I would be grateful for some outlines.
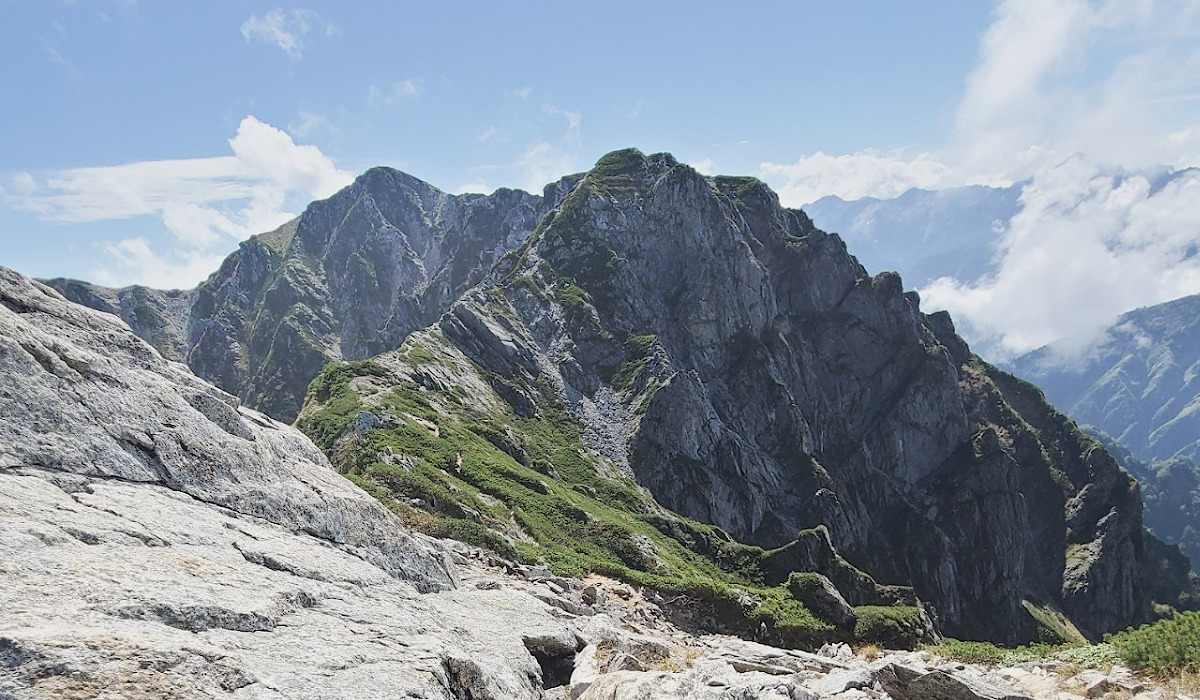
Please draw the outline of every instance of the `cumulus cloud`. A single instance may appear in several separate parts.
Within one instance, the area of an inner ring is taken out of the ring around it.
[[[1194,164],[1200,156],[1200,140],[1187,137],[1197,120],[1200,84],[1196,77],[1200,64],[1200,9],[1188,0],[1158,0],[1154,2],[1006,0],[997,10],[992,24],[981,40],[979,66],[967,77],[965,94],[957,110],[955,132],[945,151],[959,168],[1018,180],[1078,152],[1129,167]]]
[[[577,164],[580,147],[580,136],[582,117],[580,113],[559,108],[552,105],[543,105],[543,112],[547,115],[563,119],[566,125],[561,137],[555,140],[544,139],[538,141],[531,146],[518,158],[516,166],[521,173],[522,186],[526,191],[540,193],[545,185],[577,170]]]
[[[966,80],[966,90],[957,112],[957,137],[963,150],[962,158],[988,169],[998,163],[1008,166],[1012,152],[1024,152],[1043,137],[1047,124],[1075,101],[1073,92],[1054,78],[1066,72],[1068,66],[1080,67],[1079,55],[1083,48],[1082,43],[1095,21],[1086,0],[1008,0],[997,8],[992,23],[980,41],[980,63]]]
[[[3,195],[6,205],[35,214],[43,220],[74,223],[157,217],[170,238],[167,252],[155,253],[148,238],[131,238],[104,248],[115,266],[99,276],[109,281],[146,283],[164,270],[173,270],[171,287],[195,283],[214,269],[223,243],[273,229],[296,215],[286,209],[289,196],[306,200],[325,197],[348,184],[353,178],[313,145],[297,145],[287,133],[252,116],[245,117],[228,143],[232,155],[203,158],[136,162],[117,166],[79,168],[53,172],[39,178],[27,173],[18,174]]]
[[[373,106],[380,105],[391,107],[397,106],[405,102],[415,100],[424,93],[424,80],[410,78],[394,82],[382,88],[373,84],[368,87],[368,103]]]
[[[284,51],[293,60],[300,60],[309,44],[309,35],[315,33],[332,36],[338,32],[336,25],[323,19],[316,11],[305,9],[292,9],[286,10],[277,7],[260,16],[252,15],[241,24],[241,32],[246,42],[259,41],[275,46]]]
[[[1080,156],[1038,174],[1021,192],[1021,210],[1004,229],[997,273],[976,283],[944,278],[919,291],[928,308],[945,308],[967,325],[976,342],[988,347],[991,358],[1003,359],[1063,338],[1078,339],[1080,352],[1124,311],[1200,292],[1200,171],[1177,172],[1164,186],[1154,188],[1155,174],[1133,174],[1111,171]]]
[[[966,78],[953,129],[946,142],[914,156],[871,150],[832,155],[819,152],[801,157],[793,164],[762,163],[762,175],[778,185],[784,202],[796,207],[830,193],[847,198],[895,196],[909,187],[937,188],[962,184],[1011,184],[1057,165],[1077,152],[1132,169],[1163,165],[1183,167],[1200,163],[1200,5],[1190,0],[1156,0],[1130,3],[1124,0],[1006,0],[998,5],[989,27],[980,40],[978,64]]]
[[[112,261],[117,269],[110,267],[98,267],[92,271],[92,279],[101,285],[118,287],[130,284],[127,271],[137,271],[138,275],[135,283],[161,289],[189,288],[217,269],[223,257],[219,254],[190,250],[175,251],[164,256],[154,252],[150,242],[144,236],[100,244],[101,249]]]
[[[782,182],[778,189],[782,201],[791,206],[798,207],[828,195],[835,195],[845,199],[868,197],[888,198],[897,196],[914,187],[930,189],[958,184],[949,167],[932,154],[922,153],[911,159],[869,151],[832,156],[819,151],[814,154],[802,157],[792,164],[763,163],[760,169],[764,178]]]
[[[763,163],[762,177],[778,185],[782,202],[796,207],[832,193],[847,199],[897,196],[911,187],[934,189],[969,184],[1007,185],[1026,180],[1019,214],[1001,230],[994,273],[983,280],[941,279],[921,291],[926,309],[947,308],[978,349],[995,358],[1070,336],[1086,339],[1127,310],[1200,291],[1195,251],[1200,241],[1200,195],[1195,174],[1185,173],[1160,190],[1150,186],[1163,167],[1181,169],[1200,163],[1200,6],[1190,0],[1003,0],[980,41],[978,63],[966,78],[952,133],[934,149],[912,156],[865,151],[838,155],[815,153],[790,164]]]

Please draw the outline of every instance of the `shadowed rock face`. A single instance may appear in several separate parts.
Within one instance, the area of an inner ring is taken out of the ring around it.
[[[488,197],[451,197],[396,171],[376,168],[330,200],[313,204],[293,226],[249,241],[192,295],[186,357],[196,372],[287,419],[295,414],[306,385],[327,358],[360,358],[395,347],[413,329],[432,325],[473,363],[518,416],[547,411],[546,396],[568,405],[589,447],[635,477],[660,503],[686,516],[717,524],[741,540],[773,547],[792,541],[800,529],[824,524],[838,553],[883,583],[912,585],[935,609],[945,633],[1014,643],[1031,638],[1036,627],[1027,606],[1059,610],[1090,636],[1143,620],[1150,606],[1141,573],[1147,564],[1136,485],[1105,452],[1045,403],[1040,392],[973,357],[945,314],[925,316],[894,273],[869,277],[837,237],[818,231],[802,212],[781,208],[774,193],[752,178],[706,178],[668,155],[623,151],[605,156],[591,172],[548,186],[545,199],[505,190]]]
[[[240,397],[245,404],[286,422],[295,419],[309,382],[328,360],[360,359],[397,347],[410,332],[433,323],[463,291],[478,281],[500,255],[520,245],[543,215],[543,199],[520,191],[500,190],[492,195],[449,195],[398,171],[376,167],[330,199],[313,203],[303,215],[275,231],[247,240],[209,279],[190,292],[159,292],[138,287],[114,291],[69,279],[48,282],[71,300],[119,315],[166,356],[184,361],[201,377]]]
[[[1144,619],[1149,601],[1143,592],[1141,507],[1136,484],[1107,453],[1046,404],[1040,392],[973,357],[945,315],[925,316],[894,274],[868,277],[839,239],[815,229],[801,212],[781,208],[774,194],[752,178],[707,178],[667,156],[624,151],[608,155],[567,196],[522,249],[499,262],[489,282],[460,302],[439,322],[443,335],[489,372],[496,390],[519,411],[535,411],[547,386],[571,403],[590,447],[626,467],[663,505],[690,517],[719,525],[743,541],[778,547],[803,528],[825,524],[839,553],[883,583],[910,584],[934,607],[947,634],[1012,641],[1027,639],[1035,627],[1024,603],[1062,610],[1081,630],[1092,636]]]

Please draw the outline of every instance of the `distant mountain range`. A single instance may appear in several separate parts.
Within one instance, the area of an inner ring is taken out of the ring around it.
[[[1019,199],[1023,182],[1006,188],[971,186],[932,191],[912,189],[893,199],[866,198],[847,201],[835,196],[825,197],[803,208],[819,228],[838,234],[868,271],[875,273],[886,271],[898,271],[908,288],[921,288],[939,277],[948,276],[963,281],[975,280],[992,270],[998,228],[1004,226],[1019,210]]]
[[[1002,232],[1021,209],[1021,194],[1030,181],[1021,181],[1007,187],[970,186],[933,190],[911,189],[892,199],[864,198],[848,201],[832,195],[802,207],[817,227],[841,236],[851,251],[870,273],[897,271],[902,277],[907,288],[918,289],[941,277],[951,277],[962,283],[978,282],[984,275],[997,271],[997,254]],[[1147,178],[1151,197],[1173,181],[1194,174],[1197,169],[1138,171],[1137,176]],[[1131,173],[1113,172],[1114,185],[1119,185]]]
[[[1154,462],[1180,457],[1200,462],[1200,294],[1125,313],[1084,356],[1079,357],[1072,339],[1049,345],[1013,360],[1006,368],[1041,387],[1050,401],[1081,423],[1093,425],[1108,434],[1142,460]]]

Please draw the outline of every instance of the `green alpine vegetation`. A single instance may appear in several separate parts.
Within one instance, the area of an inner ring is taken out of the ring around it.
[[[968,663],[1008,666],[1051,659],[1067,663],[1074,667],[1107,670],[1116,664],[1122,664],[1138,671],[1162,677],[1172,677],[1200,672],[1200,612],[1180,612],[1169,618],[1106,636],[1102,643],[1090,644],[1083,641],[1055,644],[1037,643],[1011,648],[1000,647],[989,643],[947,639],[936,645],[927,645],[923,648],[944,657]]]
[[[1153,673],[1178,674],[1186,672],[1195,673],[1200,672],[1200,612],[1182,612],[1158,622],[1108,636],[1106,640],[1131,667]]]
[[[550,387],[542,387],[534,415],[520,416],[491,388],[505,379],[488,375],[445,342],[437,332],[416,333],[397,351],[369,361],[329,363],[312,383],[297,425],[328,453],[338,470],[394,511],[407,525],[430,535],[457,539],[523,563],[544,565],[557,575],[582,577],[593,571],[706,606],[724,629],[749,634],[766,630],[766,637],[790,646],[813,647],[834,639],[912,647],[925,632],[917,606],[860,606],[856,625],[846,627],[821,617],[798,601],[798,579],[774,570],[771,551],[737,542],[720,528],[677,516],[662,506],[610,461],[583,446],[580,426]],[[629,358],[617,372],[613,384],[630,382],[625,377],[638,372],[656,337],[646,334],[625,340]]]

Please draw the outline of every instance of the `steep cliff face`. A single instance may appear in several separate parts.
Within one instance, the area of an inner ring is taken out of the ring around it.
[[[248,240],[205,282],[189,293],[165,293],[139,288],[111,290],[68,280],[49,282],[72,300],[120,315],[138,334],[168,356],[183,360],[199,375],[278,419],[294,420],[308,384],[327,360],[361,359],[396,347],[411,331],[429,325],[486,272],[500,255],[520,245],[542,217],[542,198],[518,191],[501,190],[491,195],[449,195],[398,171],[375,167],[330,199],[313,203],[302,216],[275,231]]]
[[[1153,463],[1138,459],[1132,453],[1109,436],[1090,425],[1083,428],[1095,437],[1139,483],[1143,499],[1145,525],[1159,538],[1178,547],[1192,565],[1200,564],[1200,466],[1190,460],[1178,457]]]
[[[803,528],[824,524],[841,555],[882,582],[910,585],[934,606],[946,633],[1008,641],[1029,639],[1060,613],[1091,636],[1139,621],[1150,611],[1141,575],[1145,557],[1137,484],[1097,445],[1046,404],[1039,392],[972,357],[945,315],[926,317],[895,275],[867,276],[839,239],[815,229],[802,213],[781,208],[773,192],[751,178],[707,178],[667,156],[624,151],[607,155],[565,197],[521,249],[500,260],[487,283],[455,305],[438,323],[443,338],[470,360],[519,417],[545,415],[548,396],[567,405],[584,445],[648,489],[657,502],[683,515],[718,525],[740,540],[773,548],[785,544]]]

